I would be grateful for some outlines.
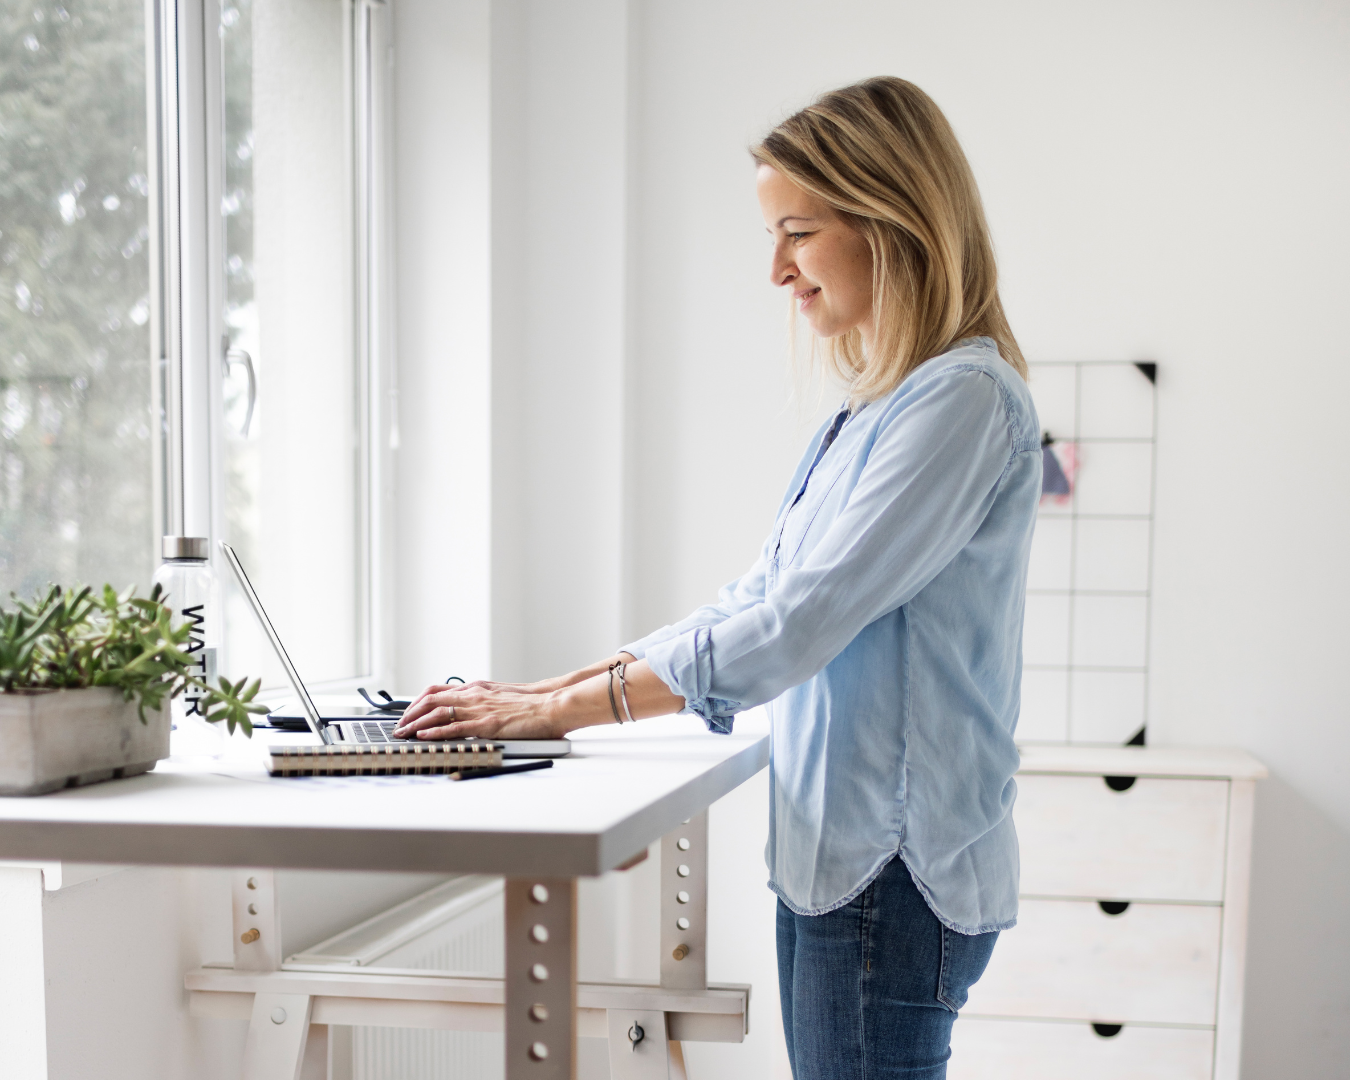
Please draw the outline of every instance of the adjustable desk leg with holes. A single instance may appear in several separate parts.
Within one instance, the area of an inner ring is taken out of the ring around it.
[[[332,972],[288,969],[277,950],[280,930],[271,870],[243,870],[234,875],[235,968],[203,969],[186,976],[194,1014],[249,1017],[244,1080],[296,1080],[318,1065],[327,1051],[311,1036],[311,1025],[415,1026],[467,1030],[505,1030],[506,1080],[570,1080],[574,1075],[578,1033],[608,1037],[611,1075],[617,1080],[685,1080],[681,1041],[741,1041],[748,1027],[748,986],[706,986],[707,815],[704,810],[661,841],[661,979],[658,986],[627,983],[578,984],[576,977],[576,878],[508,878],[505,889],[505,979],[381,973],[334,965]]]

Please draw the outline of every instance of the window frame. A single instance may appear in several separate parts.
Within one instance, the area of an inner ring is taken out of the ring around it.
[[[226,535],[223,355],[228,341],[225,317],[225,230],[221,207],[225,175],[223,70],[218,31],[220,0],[146,0],[148,165],[151,188],[151,349],[157,372],[152,403],[161,428],[154,455],[159,534],[209,536],[216,573],[228,573],[214,542]],[[315,692],[348,693],[362,682],[386,682],[392,673],[394,476],[397,447],[397,393],[393,358],[392,249],[392,31],[389,7],[383,0],[332,0],[345,6],[349,166],[352,170],[353,257],[356,420],[360,444],[354,529],[358,544],[357,673],[347,678],[310,683]]]

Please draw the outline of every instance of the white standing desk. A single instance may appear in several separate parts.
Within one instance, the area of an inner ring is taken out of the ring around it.
[[[587,1034],[609,1034],[615,1076],[665,1077],[683,1072],[678,1039],[740,1039],[745,1029],[748,987],[709,988],[706,983],[706,808],[767,765],[769,746],[766,722],[754,713],[740,718],[733,736],[708,735],[692,718],[671,718],[577,732],[572,755],[548,770],[458,783],[438,777],[272,779],[253,761],[165,761],[147,775],[41,797],[0,799],[0,860],[236,867],[234,891],[235,966],[188,973],[187,987],[207,1015],[240,1015],[238,1001],[248,1006],[247,1080],[294,1080],[300,1073],[310,1023],[393,1023],[405,1015],[423,1025],[506,1031],[507,1080],[571,1080],[579,1018]],[[506,979],[284,969],[271,868],[494,874],[506,877]],[[576,877],[598,875],[644,857],[649,844],[662,838],[662,975],[660,985],[576,984]]]

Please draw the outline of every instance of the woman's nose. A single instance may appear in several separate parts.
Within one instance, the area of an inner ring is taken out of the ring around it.
[[[781,286],[789,284],[797,275],[797,270],[794,263],[788,256],[781,245],[776,245],[771,259],[770,277],[772,285]]]

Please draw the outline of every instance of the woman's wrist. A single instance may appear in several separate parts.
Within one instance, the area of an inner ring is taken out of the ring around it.
[[[547,712],[550,724],[557,737],[563,737],[569,732],[581,728],[613,722],[607,705],[599,709],[595,687],[587,685],[599,676],[591,675],[584,679],[561,687],[550,694]]]
[[[557,738],[579,728],[613,723],[630,715],[635,719],[676,713],[686,705],[684,699],[672,693],[650,670],[646,663],[634,660],[627,654],[619,654],[627,669],[627,690],[619,683],[617,674],[610,671],[611,659],[585,680],[561,688],[550,695],[546,713]],[[621,694],[625,696],[624,704],[619,704]],[[611,701],[611,687],[615,696]]]

